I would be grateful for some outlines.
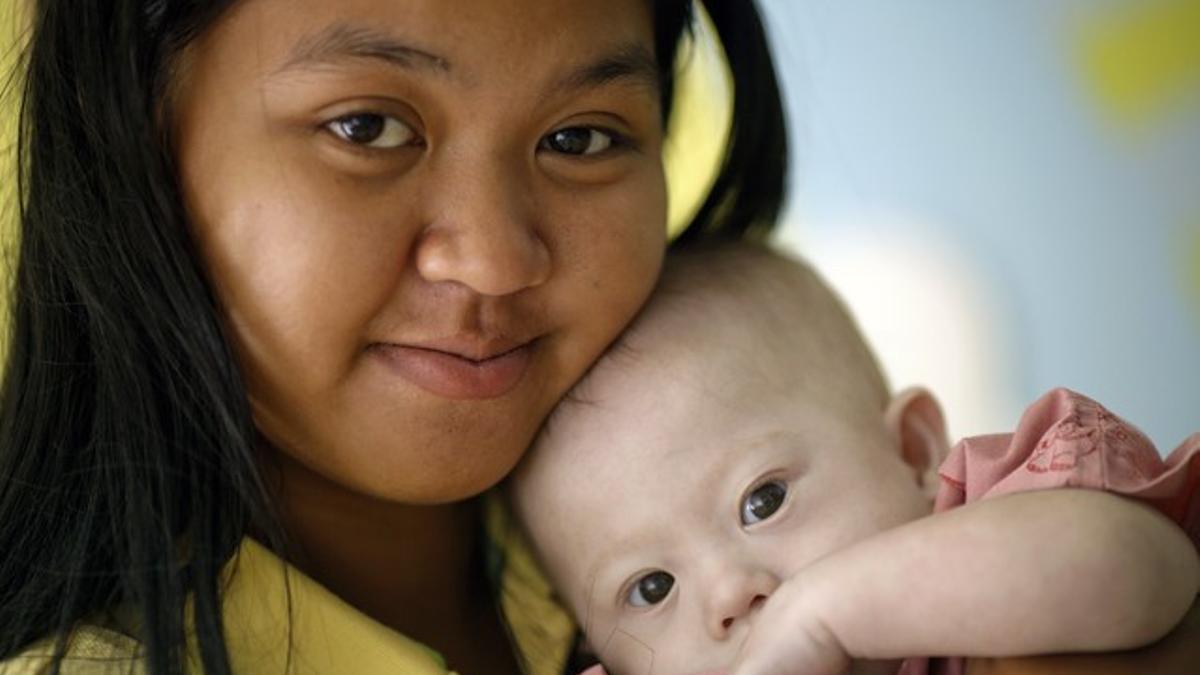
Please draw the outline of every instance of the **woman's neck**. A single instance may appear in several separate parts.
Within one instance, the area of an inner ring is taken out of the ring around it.
[[[463,664],[483,646],[491,659],[512,657],[490,592],[480,592],[484,581],[479,545],[482,513],[478,499],[428,507],[393,503],[352,492],[277,452],[272,461],[278,469],[276,487],[292,556],[291,563],[351,605],[380,622],[443,653],[461,672],[475,672]],[[480,645],[480,637],[492,645]]]

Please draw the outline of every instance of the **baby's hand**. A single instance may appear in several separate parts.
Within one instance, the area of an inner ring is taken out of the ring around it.
[[[731,675],[840,675],[849,669],[852,661],[835,634],[823,620],[820,605],[800,574],[780,585],[762,607],[731,671]]]

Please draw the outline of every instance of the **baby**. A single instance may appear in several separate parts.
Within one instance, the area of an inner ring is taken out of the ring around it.
[[[950,450],[939,406],[930,392],[915,388],[892,394],[851,318],[832,292],[805,265],[741,244],[669,259],[661,285],[639,319],[555,412],[510,485],[513,505],[562,600],[579,622],[593,651],[611,673],[670,675],[708,671],[805,674],[962,672],[964,659],[927,657],[1113,650],[1146,644],[1165,634],[1191,606],[1200,586],[1200,434],[1194,435],[1164,463],[1143,435],[1083,396],[1058,389],[1030,407],[1015,433],[965,440]]]

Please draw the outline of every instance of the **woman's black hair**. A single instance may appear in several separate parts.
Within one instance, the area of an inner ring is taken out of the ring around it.
[[[18,155],[19,231],[0,405],[0,662],[48,635],[56,638],[55,673],[72,629],[83,621],[119,621],[133,614],[149,674],[185,672],[185,601],[192,597],[195,638],[206,674],[231,673],[221,622],[219,576],[243,537],[251,530],[279,551],[284,540],[255,456],[256,435],[241,375],[222,329],[221,312],[189,232],[168,137],[172,76],[185,47],[237,0],[39,0],[31,6],[31,32],[24,60]],[[751,0],[711,0],[707,5],[729,54],[736,90],[733,137],[717,185],[682,243],[763,232],[773,223],[782,199],[785,148],[781,106],[761,22]],[[666,110],[676,46],[692,20],[689,0],[654,0],[657,54],[663,67]]]
[[[55,1],[34,4],[19,132],[20,231],[0,407],[0,658],[9,657],[39,637],[55,636],[61,653],[73,626],[82,619],[99,620],[120,605],[136,612],[150,674],[183,673],[184,599],[191,596],[205,673],[230,673],[219,624],[218,574],[250,524],[268,522],[252,451],[253,428],[240,376],[218,321],[218,312],[188,231],[161,117],[169,76],[168,57],[212,20],[228,2]]]

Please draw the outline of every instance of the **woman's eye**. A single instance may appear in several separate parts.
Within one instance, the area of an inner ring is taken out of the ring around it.
[[[745,497],[741,506],[741,521],[743,525],[751,525],[765,520],[772,516],[782,505],[787,495],[787,486],[779,481],[772,481],[756,488]]]
[[[610,149],[617,144],[617,139],[614,134],[593,128],[583,127],[571,127],[552,132],[543,138],[540,145],[544,149],[563,154],[577,156],[589,156],[602,153]]]
[[[627,599],[630,605],[637,607],[644,607],[658,604],[668,596],[674,584],[674,579],[672,575],[663,571],[655,571],[640,578],[630,590]]]
[[[353,144],[374,149],[391,149],[412,144],[416,135],[408,125],[393,117],[374,113],[358,113],[338,118],[326,124],[326,128],[340,139]]]

